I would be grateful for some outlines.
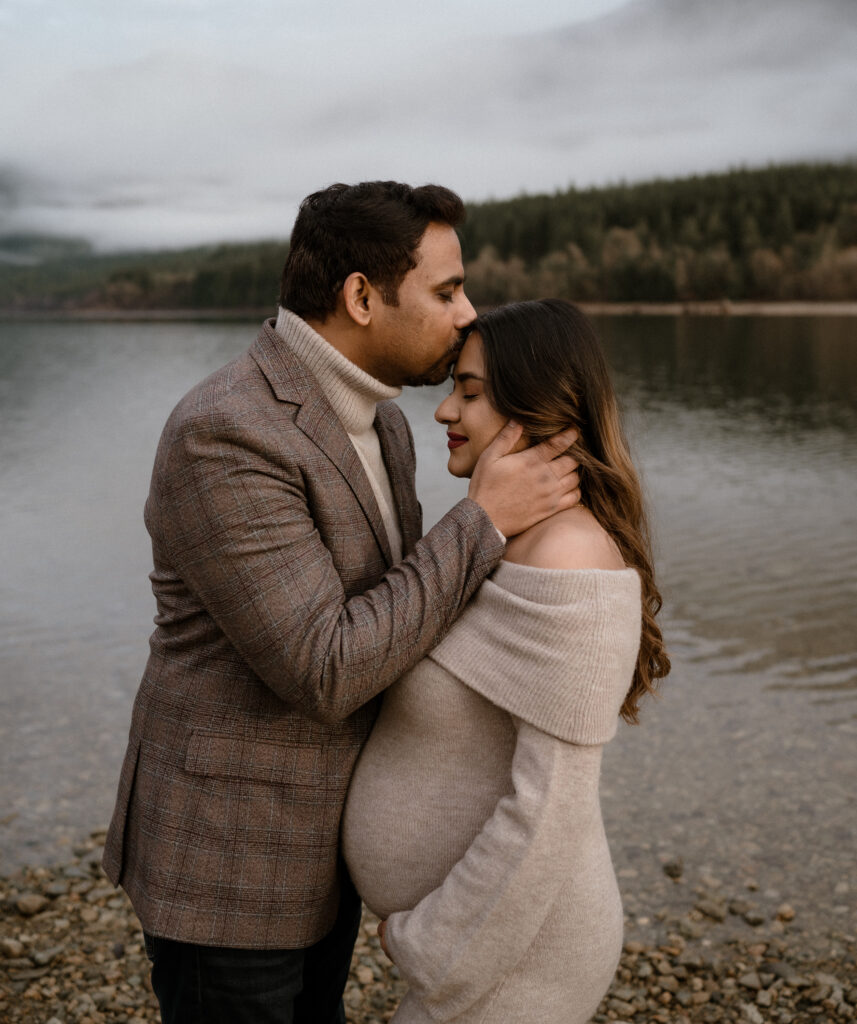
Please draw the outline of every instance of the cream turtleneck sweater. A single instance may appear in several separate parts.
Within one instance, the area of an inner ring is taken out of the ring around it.
[[[384,385],[350,361],[292,311],[280,307],[275,329],[292,350],[314,375],[327,400],[346,431],[365,469],[379,508],[390,545],[394,564],[402,559],[402,537],[397,511],[374,423],[377,402],[398,398],[402,389]]]

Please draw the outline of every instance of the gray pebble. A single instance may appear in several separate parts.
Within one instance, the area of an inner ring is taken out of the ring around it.
[[[46,907],[47,903],[47,898],[40,894],[32,893],[28,893],[18,897],[15,903],[17,909],[23,916],[32,916],[38,913]]]
[[[791,988],[796,989],[809,987],[810,983],[809,980],[800,975],[791,965],[778,961],[772,961],[765,965],[770,971],[783,980],[784,983]]]
[[[86,871],[77,864],[71,864],[63,867],[62,870],[63,875],[67,878],[74,879],[87,879],[91,876],[88,871]]]
[[[743,916],[755,909],[754,905],[746,900],[740,899],[736,899],[729,902],[728,907],[729,913],[736,916]]]
[[[718,921],[724,921],[727,915],[726,908],[723,904],[711,899],[704,898],[695,903],[695,908],[706,916]]]
[[[752,1004],[741,1004],[741,1008],[744,1016],[751,1024],[764,1024],[764,1019],[758,1009]]]
[[[842,984],[836,976],[825,972],[816,972],[814,975],[815,980],[818,984],[827,985],[836,988],[842,988]]]
[[[0,950],[5,958],[10,959],[20,958],[23,954],[24,948],[23,944],[16,939],[10,937],[6,937],[0,940]]]
[[[701,938],[704,933],[704,928],[701,923],[692,920],[687,917],[679,921],[678,930],[683,937],[690,939],[696,939]]]
[[[617,986],[612,989],[613,996],[618,1000],[626,1002],[631,1002],[636,994],[635,990],[627,986]]]
[[[51,963],[51,961],[63,951],[65,947],[62,945],[32,953],[30,957],[37,966],[45,966]]]

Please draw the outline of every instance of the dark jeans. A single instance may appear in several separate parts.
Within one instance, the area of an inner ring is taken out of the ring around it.
[[[163,1024],[346,1024],[342,999],[360,919],[360,903],[350,886],[345,884],[339,914],[332,931],[315,945],[299,950],[260,950],[202,946],[155,937],[144,933],[146,951],[152,963],[152,985],[159,1002]]]

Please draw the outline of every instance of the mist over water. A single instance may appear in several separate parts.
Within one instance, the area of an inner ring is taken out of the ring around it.
[[[645,708],[641,727],[623,730],[605,757],[604,811],[617,865],[638,864],[643,850],[705,843],[708,855],[746,864],[747,872],[786,871],[787,850],[803,852],[806,892],[823,909],[822,881],[843,876],[856,838],[849,813],[857,783],[853,751],[857,727],[857,353],[852,319],[606,318],[596,322],[614,369],[631,445],[650,502],[659,576],[665,599],[663,624],[675,667],[660,700]],[[157,440],[169,410],[189,386],[248,347],[257,324],[27,323],[0,323],[0,489],[4,560],[0,589],[0,867],[60,857],[66,844],[109,819],[136,688],[146,657],[154,605],[147,577],[152,564],[141,516]],[[466,484],[447,475],[444,431],[431,417],[448,386],[406,392],[401,402],[415,430],[419,486],[427,527],[466,492]]]

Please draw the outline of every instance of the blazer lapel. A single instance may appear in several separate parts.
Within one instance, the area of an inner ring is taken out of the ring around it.
[[[392,565],[392,554],[380,511],[364,467],[342,424],[325,397],[314,376],[282,341],[274,329],[274,320],[268,320],[250,352],[269,382],[278,400],[299,405],[294,422],[325,454],[343,477],[361,506],[388,566]]]
[[[416,494],[413,480],[409,438],[401,436],[401,430],[398,426],[398,415],[394,421],[391,403],[380,403],[377,408],[375,426],[379,439],[382,455],[389,477],[399,519],[404,554],[410,553],[422,535],[422,513]],[[407,462],[403,457],[403,453],[408,453]]]
[[[362,462],[341,423],[319,388],[307,396],[297,413],[295,421],[297,426],[325,453],[347,482],[362,508],[368,520],[388,566],[392,565],[392,553],[377,501]]]

